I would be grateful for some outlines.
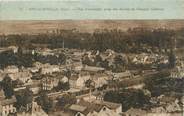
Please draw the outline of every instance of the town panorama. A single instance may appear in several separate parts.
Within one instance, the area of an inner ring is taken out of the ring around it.
[[[104,20],[65,20],[61,21],[0,21],[0,112],[0,116],[182,116],[184,103],[184,40],[184,21],[180,20],[152,20],[148,21]]]

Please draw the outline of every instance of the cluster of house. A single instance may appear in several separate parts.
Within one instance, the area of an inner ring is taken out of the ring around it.
[[[89,101],[84,99],[79,99],[78,98],[77,103],[70,105],[64,112],[65,115],[76,116],[109,116],[107,115],[112,116],[121,116],[122,112],[122,108],[121,104],[120,104],[109,102],[104,101],[96,100]]]
[[[96,92],[84,94],[77,96],[76,102],[72,104],[65,106],[63,110],[61,111],[56,111],[52,114],[54,115],[63,116],[112,116],[110,115],[117,116],[121,116],[122,114],[122,105],[118,103],[114,103],[105,101],[104,102],[102,94],[100,92],[94,91]],[[56,96],[61,96],[64,94],[63,93],[58,93],[60,92],[56,93],[51,93],[53,94],[48,96],[50,97],[54,96],[54,99],[56,99]]]
[[[168,57],[163,55],[153,54],[142,53],[142,54],[137,55],[133,55],[132,60],[133,63],[138,64],[152,64],[157,62],[158,63],[166,64],[170,61],[168,61]]]
[[[70,92],[80,92],[81,90],[85,90],[86,88],[85,82],[90,79],[92,80],[95,86],[95,88],[98,88],[108,84],[108,80],[111,79],[107,73],[105,73],[105,69],[100,67],[84,66],[79,63],[73,64],[70,66],[72,70],[72,71],[71,75],[67,77],[63,72],[65,72],[66,68],[62,66],[46,64],[37,63],[34,64],[34,67],[27,68],[21,67],[23,68],[17,68],[19,67],[13,65],[5,68],[0,73],[1,82],[7,75],[14,81],[17,80],[21,81],[22,84],[16,88],[14,88],[15,93],[16,92],[25,88],[28,87],[33,91],[34,95],[38,95],[40,90],[44,90],[51,91],[54,87],[58,86],[58,83],[61,82],[65,83],[68,82],[70,87],[71,88],[67,91]],[[7,116],[8,114],[15,113],[17,109],[12,105],[14,105],[16,101],[16,100],[15,96],[10,99],[5,99],[4,94],[1,89],[0,109],[2,113],[2,116]],[[110,107],[108,107],[104,105],[103,106],[99,105],[100,110],[93,109],[94,111],[93,113],[101,112],[104,107],[108,112]],[[90,109],[86,107],[85,110],[86,113],[82,112],[78,112],[77,116],[81,115],[83,115],[79,113],[83,113],[86,114],[87,109]],[[35,76],[37,80],[33,79]],[[74,104],[71,108],[75,106],[75,104]],[[80,106],[83,107],[85,106]]]
[[[15,106],[14,106],[17,101],[15,97],[15,96],[10,97],[12,98],[7,99],[5,98],[3,90],[0,90],[0,116],[7,116],[12,115],[14,116],[16,112],[16,115],[19,116],[40,116],[40,115],[44,116],[48,116],[42,109],[40,105],[37,104],[37,102],[32,101],[31,105],[31,109],[29,113],[23,112],[24,113],[20,112],[22,113],[17,112],[17,110]]]
[[[32,67],[27,68],[23,67],[18,67],[13,65],[5,67],[3,70],[0,70],[0,82],[6,77],[10,77],[14,81],[18,80],[22,84],[17,86],[14,90],[16,92],[29,87],[35,96],[39,95],[40,90],[45,90],[51,93],[47,95],[52,98],[62,95],[63,92],[68,93],[72,93],[78,96],[86,94],[86,89],[89,93],[89,87],[86,86],[87,81],[92,81],[93,87],[95,90],[109,84],[112,80],[123,81],[124,79],[128,79],[134,77],[131,71],[126,71],[118,73],[114,73],[110,71],[104,70],[106,69],[101,67],[95,66],[90,66],[82,64],[82,57],[85,55],[92,60],[94,60],[95,56],[100,55],[102,58],[102,60],[106,59],[109,61],[109,65],[113,65],[113,59],[118,54],[111,50],[106,50],[108,51],[102,53],[89,51],[82,52],[77,50],[68,50],[70,51],[65,50],[65,54],[67,57],[65,65],[52,65],[48,63],[43,64],[39,62],[35,62]],[[77,100],[77,103],[73,104],[69,107],[63,112],[67,115],[68,114],[74,116],[109,116],[117,116],[121,115],[122,106],[119,104],[103,101],[103,95],[99,100],[97,96],[91,96],[90,94],[90,98],[85,96]],[[16,112],[16,108],[12,105],[16,102],[15,96],[10,99],[5,99],[3,91],[1,89],[0,96],[0,112],[2,112],[2,116],[6,116],[9,114]],[[147,62],[145,63],[155,62],[156,56],[152,57],[145,54],[137,56],[132,60],[135,62]],[[69,90],[60,91],[58,93],[52,90],[58,86],[59,82],[65,83],[69,83]],[[33,101],[32,105],[32,112],[37,113],[38,116],[42,114],[38,113],[41,112],[46,115],[39,105]],[[45,55],[54,55],[59,52],[56,49],[55,51],[48,49],[40,54]]]
[[[3,71],[2,69],[0,76],[1,74],[0,80],[4,80],[2,79],[6,76],[9,76],[13,81],[18,80],[22,82],[23,83],[28,83],[32,81],[31,79],[32,75],[30,71],[24,68],[18,68],[17,66],[11,65],[12,66],[7,66],[6,69],[5,67]]]
[[[0,115],[3,116],[8,116],[8,114],[11,114],[12,112],[12,114],[16,112],[16,108],[14,106],[15,101],[16,103],[16,99],[14,95],[12,98],[8,99],[5,98],[4,91],[2,90],[0,90]]]
[[[128,55],[126,54],[113,52],[115,51],[108,49],[104,52],[95,51],[91,51],[85,52],[85,55],[93,62],[95,58],[95,56],[99,55],[102,59],[103,61],[106,60],[108,61],[108,66],[113,66],[114,58],[118,55],[122,56],[122,57],[125,62],[130,62],[134,64],[142,64],[144,65],[149,64],[153,65],[152,64],[156,65],[154,64],[167,64],[169,63],[168,56],[162,54],[150,53],[133,54],[128,54]]]
[[[107,74],[103,73],[104,69],[103,68],[87,66],[83,66],[80,70],[78,65],[76,67],[72,65],[72,69],[74,69],[68,77],[61,72],[57,71],[59,72],[48,73],[44,74],[44,78],[42,78],[42,86],[44,90],[51,90],[58,85],[59,82],[63,82],[64,83],[68,82],[70,86],[70,88],[81,89],[85,88],[85,83],[86,81],[91,79],[95,84],[96,89],[97,88],[100,87],[108,83],[109,78]]]
[[[156,98],[152,98],[155,100],[153,100],[158,106],[159,104],[159,107],[155,107],[151,108],[151,112],[154,113],[173,113],[173,114],[178,112],[178,116],[179,115],[183,112],[183,109],[180,102],[182,101],[182,98],[180,99],[170,96],[161,95]]]

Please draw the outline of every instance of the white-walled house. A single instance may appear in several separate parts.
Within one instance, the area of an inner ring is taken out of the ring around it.
[[[112,74],[114,78],[114,80],[120,80],[120,81],[126,78],[132,78],[133,76],[130,71],[123,71],[125,72],[116,73],[112,73]]]
[[[17,66],[13,65],[9,66],[8,65],[5,69],[4,67],[4,72],[8,74],[18,73],[19,72],[19,68]]]
[[[43,78],[42,81],[42,89],[45,90],[51,90],[58,85],[59,80],[56,78],[51,77],[47,76]]]
[[[108,84],[108,80],[109,78],[107,74],[103,73],[101,73],[97,74],[99,73],[95,74],[96,75],[92,76],[92,78],[91,78],[95,85],[95,88],[98,88],[103,86],[104,85]]]
[[[33,81],[31,79],[32,75],[29,71],[25,70],[26,71],[23,71],[15,73],[8,74],[9,77],[13,80],[17,80],[18,79],[24,83],[28,83]]]
[[[45,64],[44,65],[41,69],[41,74],[51,74],[55,72],[60,72],[60,70],[59,66],[55,65]]]
[[[76,74],[71,76],[69,80],[70,87],[73,88],[80,88],[80,89],[84,87],[85,87],[85,82],[90,79],[90,75],[87,73],[83,74],[85,73],[80,73],[82,74]]]
[[[64,83],[70,81],[67,79],[69,78],[59,73],[54,73],[50,75],[51,74],[48,74],[44,75],[44,76],[41,81],[43,91],[44,90],[51,90],[58,85],[59,82],[63,82]]]

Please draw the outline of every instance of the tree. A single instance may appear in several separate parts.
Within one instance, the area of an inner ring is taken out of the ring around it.
[[[145,86],[143,87],[151,92],[151,96],[156,97],[154,96],[159,96],[163,94],[167,94],[173,92],[178,93],[176,92],[181,93],[183,92],[183,86],[184,80],[183,78],[179,79],[181,78],[163,78],[168,76],[159,75],[161,76],[158,75],[152,78],[147,78],[149,79],[144,80]]]
[[[94,88],[94,83],[91,79],[87,79],[89,80],[85,81],[85,86],[88,88]]]
[[[18,111],[19,110],[21,109],[19,108],[23,108],[27,110],[26,111],[30,110],[30,104],[32,104],[33,98],[33,92],[28,88],[24,89],[26,90],[19,91],[21,92],[17,94],[16,97],[17,101],[15,105]]]
[[[94,62],[96,65],[97,66],[101,67],[102,63],[102,57],[100,55],[96,55],[95,60],[94,58]]]
[[[50,99],[49,98],[46,93],[47,92],[41,92],[40,95],[36,100],[39,106],[40,105],[44,111],[48,113],[49,112],[53,110],[53,101]]]
[[[70,69],[66,69],[66,71],[64,71],[64,75],[67,77],[71,77],[72,71]]]
[[[58,57],[59,60],[60,65],[61,64],[65,64],[66,60],[66,56],[63,52],[62,54],[59,54],[59,59]]]
[[[106,69],[109,69],[109,62],[106,58],[104,61],[103,60],[101,66]]]
[[[174,68],[176,63],[176,57],[173,51],[172,49],[169,55],[169,68]]]
[[[4,95],[5,93],[6,98],[11,98],[14,94],[13,85],[12,81],[13,82],[11,78],[7,75],[6,75],[4,79],[2,81],[2,87],[4,91]]]
[[[105,83],[102,87],[98,88],[97,89],[97,90],[102,91],[107,89],[108,85],[106,84]]]
[[[142,90],[128,89],[123,89],[125,90],[117,91],[110,91],[106,92],[104,96],[104,100],[107,101],[118,103],[121,103],[123,107],[122,110],[125,111],[132,107],[134,108],[138,108],[142,107],[146,104],[149,104],[150,97],[145,95],[143,91]]]
[[[82,64],[88,65],[91,66],[93,65],[93,63],[88,56],[84,55],[86,56],[83,56],[82,60]]]
[[[121,55],[117,55],[114,59],[114,64],[112,68],[113,73],[114,72],[118,72],[116,73],[121,72],[125,69],[126,60],[125,62],[125,60]]]
[[[64,82],[66,83],[59,81],[57,87],[55,87],[56,91],[64,90],[65,91],[70,89],[69,84],[69,82]]]
[[[151,78],[146,78],[144,81],[145,85],[144,88],[150,91],[152,96],[158,96],[164,93],[165,87],[167,88],[165,89],[169,89],[168,86],[166,86],[165,82],[170,81],[166,78],[164,78],[168,76],[161,73],[160,73],[155,76]]]
[[[58,101],[58,106],[62,107],[60,108],[65,108],[70,105],[76,103],[76,96],[68,94],[64,94]]]
[[[26,88],[23,95],[23,99],[22,99],[24,102],[24,106],[28,104],[32,103],[33,99],[33,92],[28,88]]]

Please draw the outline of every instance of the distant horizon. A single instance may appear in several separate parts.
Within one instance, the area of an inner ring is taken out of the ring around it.
[[[120,29],[125,31],[129,28],[141,27],[150,28],[161,28],[163,27],[169,29],[177,29],[184,28],[184,20],[9,20],[7,21],[0,21],[0,32],[1,36],[3,34],[7,35],[10,34],[32,34],[45,33],[48,31],[54,30],[57,29],[65,29],[67,30],[72,29],[76,29],[80,32],[86,32],[90,33],[94,32],[95,29],[110,29],[108,30],[115,29]]]

